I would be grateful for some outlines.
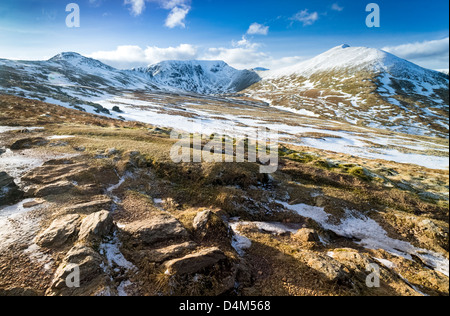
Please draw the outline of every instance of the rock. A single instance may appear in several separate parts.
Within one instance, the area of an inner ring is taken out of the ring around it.
[[[111,156],[119,154],[119,151],[115,148],[110,148],[109,150],[108,148],[107,155],[107,156]]]
[[[97,212],[106,209],[106,210],[111,209],[112,204],[112,200],[109,198],[103,198],[101,199],[92,201],[84,203],[82,203],[70,206],[65,208],[66,213],[78,213],[89,214],[93,212]]]
[[[16,203],[21,200],[24,194],[15,183],[13,178],[10,176],[5,172],[0,172],[0,206],[5,205],[10,205]]]
[[[320,240],[319,236],[315,230],[311,229],[304,228],[299,230],[294,234],[294,238],[300,241],[305,242],[320,242]]]
[[[75,186],[72,182],[66,181],[63,181],[65,180],[54,183],[49,184],[38,188],[34,193],[34,196],[39,197],[44,197],[52,195],[57,195],[66,193],[72,190]]]
[[[166,247],[150,250],[146,250],[140,251],[134,254],[132,253],[130,254],[135,256],[137,261],[144,259],[149,262],[160,263],[179,257],[184,255],[190,251],[194,250],[197,246],[197,244],[189,241],[190,242],[186,242],[179,244],[171,245]]]
[[[122,239],[131,242],[134,246],[142,243],[148,245],[153,245],[163,241],[176,240],[185,240],[188,236],[186,229],[182,226],[180,222],[170,215],[162,214],[151,218],[131,223],[122,228]]]
[[[45,204],[45,201],[40,199],[36,199],[34,200],[29,202],[23,203],[23,208],[27,209],[28,208],[32,208],[43,204],[44,202]]]
[[[218,248],[209,248],[193,254],[186,256],[182,258],[172,260],[165,263],[164,266],[171,275],[181,275],[192,274],[200,272],[219,263],[219,262],[227,259],[226,255]]]
[[[30,288],[9,288],[7,289],[0,289],[0,297],[30,297],[41,296],[44,294],[40,292]]]
[[[430,200],[434,201],[445,200],[443,197],[437,194],[430,192],[421,192],[417,194],[420,195],[418,196],[425,200]]]
[[[71,295],[84,296],[93,295],[100,292],[105,288],[106,280],[102,267],[103,264],[103,260],[101,256],[91,248],[84,245],[77,245],[70,250],[66,256],[63,262],[59,267],[56,272],[49,291],[46,293],[49,295],[73,296]],[[71,276],[76,270],[77,268],[79,272],[79,277],[80,287],[71,287],[66,283],[67,279],[71,280]]]
[[[226,223],[217,215],[209,210],[198,213],[194,220],[193,225],[196,234],[199,239],[203,240],[216,241],[220,243],[225,243],[230,246],[233,235],[232,231]]]
[[[38,245],[49,248],[59,247],[65,244],[68,239],[74,236],[77,231],[80,221],[80,216],[76,214],[72,215],[67,215],[57,219],[54,221],[52,223],[44,232],[37,236],[35,240]]]
[[[347,248],[349,249],[336,249],[333,253],[333,258],[338,261],[342,263],[355,272],[365,271],[369,265],[373,263],[367,255],[361,254],[357,251],[353,249]]]
[[[323,255],[317,254],[310,252],[311,253],[306,253],[301,257],[307,265],[314,270],[322,274],[324,278],[331,282],[335,282],[342,281],[346,279],[346,274],[343,265],[336,260],[330,257]]]
[[[38,147],[47,145],[50,142],[44,138],[40,137],[36,137],[34,138],[27,138],[19,140],[13,143],[10,147],[13,150],[29,149],[34,147]]]
[[[99,212],[92,214],[86,217],[82,222],[80,229],[79,236],[79,240],[84,241],[90,242],[95,241],[100,241],[105,236],[109,234],[113,226],[113,219],[112,214],[108,211],[104,210]]]

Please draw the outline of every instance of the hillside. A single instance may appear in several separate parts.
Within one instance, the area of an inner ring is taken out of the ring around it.
[[[449,99],[449,79],[448,75],[421,67],[383,51],[370,48],[343,45],[334,48],[312,59],[284,69],[266,72],[262,81],[243,91],[246,96],[267,102],[274,106],[280,106],[292,111],[298,111],[311,116],[342,121],[361,126],[384,128],[409,134],[448,137]]]

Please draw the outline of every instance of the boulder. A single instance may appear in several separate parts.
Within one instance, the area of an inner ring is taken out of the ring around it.
[[[210,210],[206,210],[197,214],[195,218],[193,223],[193,227],[197,236],[201,240],[216,241],[220,243],[225,243],[230,246],[233,235],[232,231],[226,223],[217,215]]]
[[[56,272],[50,288],[46,295],[61,296],[83,296],[94,295],[101,292],[105,288],[106,280],[102,267],[104,263],[101,256],[91,248],[84,245],[76,245],[67,254],[63,262],[59,267]],[[79,287],[74,287],[67,283],[67,280],[73,281],[71,277],[76,271],[78,269]]]
[[[303,260],[311,269],[315,270],[321,274],[325,279],[331,282],[337,282],[342,281],[346,279],[347,275],[344,270],[344,266],[339,262],[329,256],[317,254],[315,253],[309,252],[302,255]]]
[[[79,236],[79,240],[84,241],[90,242],[95,241],[100,241],[105,236],[109,234],[113,226],[113,219],[112,214],[108,211],[104,210],[99,212],[91,214],[85,218],[82,222],[80,229]]]
[[[226,255],[219,249],[214,247],[215,248],[208,248],[193,254],[191,254],[181,258],[172,260],[165,263],[164,266],[167,270],[169,274],[174,275],[182,275],[198,273],[219,263],[219,262],[227,259]]]
[[[188,237],[188,233],[178,220],[167,214],[160,214],[148,219],[137,221],[129,224],[122,228],[121,236],[123,240],[131,242],[135,246],[139,244],[152,245],[165,241],[174,240],[186,240]]]
[[[35,240],[37,244],[43,247],[50,248],[59,247],[63,245],[72,237],[76,234],[80,221],[80,216],[76,214],[64,216],[53,221],[51,225],[43,232],[37,236]]]
[[[0,172],[0,206],[5,205],[9,205],[13,204],[17,202],[22,198],[24,194],[19,188],[14,181],[14,179],[5,172]]]
[[[320,242],[320,240],[319,236],[315,230],[314,229],[310,229],[304,228],[299,230],[294,234],[294,238],[302,242]]]
[[[47,145],[50,142],[46,139],[41,137],[36,137],[32,138],[27,138],[19,140],[15,142],[10,146],[11,150],[15,150],[28,149],[35,147],[38,147]]]

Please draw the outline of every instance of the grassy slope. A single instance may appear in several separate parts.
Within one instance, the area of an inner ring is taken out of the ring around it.
[[[125,220],[137,216],[135,206],[144,203],[148,199],[158,197],[165,198],[164,208],[175,215],[189,230],[196,212],[205,209],[211,209],[226,217],[239,216],[244,220],[253,220],[297,222],[309,227],[317,227],[314,223],[282,210],[273,200],[285,198],[289,194],[291,203],[302,203],[324,207],[327,212],[335,214],[346,208],[355,209],[376,219],[388,232],[391,237],[407,240],[417,246],[425,247],[448,255],[448,202],[420,198],[412,187],[396,185],[413,180],[423,187],[444,190],[448,187],[448,172],[381,161],[368,161],[307,148],[280,148],[281,158],[280,170],[270,178],[258,173],[259,166],[251,163],[205,164],[174,164],[169,160],[168,153],[174,141],[169,139],[168,130],[154,130],[145,124],[117,121],[35,101],[9,96],[0,96],[0,126],[10,125],[23,126],[44,126],[45,130],[42,135],[72,135],[76,138],[67,139],[68,146],[41,148],[52,152],[75,153],[73,148],[86,147],[81,159],[90,165],[123,174],[129,167],[129,152],[140,151],[139,159],[133,162],[139,176],[121,186],[119,194],[127,200],[116,215],[116,220]],[[247,260],[256,272],[255,285],[243,294],[310,295],[409,295],[415,293],[397,278],[390,276],[380,289],[357,289],[344,285],[327,282],[323,276],[306,265],[304,261],[305,253],[325,254],[329,251],[344,248],[352,248],[363,254],[385,258],[399,263],[398,271],[412,283],[418,286],[423,285],[423,275],[428,270],[418,263],[410,263],[380,252],[362,249],[349,240],[335,239],[331,245],[321,246],[298,242],[290,236],[274,236],[253,230],[245,230],[244,234],[254,242],[248,253]],[[442,276],[434,278],[440,281],[420,287],[424,291],[431,294],[448,294],[448,287],[442,285]],[[447,235],[443,237],[431,235],[419,225],[425,219],[429,219]],[[100,160],[93,157],[113,147],[121,153],[117,157]],[[97,180],[99,185],[107,186],[113,181],[110,176]],[[327,159],[346,160],[345,164],[329,165]],[[68,196],[61,196],[58,202],[67,203]],[[364,170],[368,170],[383,177],[368,175]],[[313,197],[312,192],[322,192],[321,197]],[[23,137],[13,133],[12,139]]]

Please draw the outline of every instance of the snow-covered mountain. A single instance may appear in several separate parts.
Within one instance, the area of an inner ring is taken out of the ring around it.
[[[0,92],[31,98],[89,111],[100,113],[107,111],[95,102],[111,95],[119,95],[125,92],[139,92],[164,91],[182,93],[217,94],[238,92],[248,87],[261,79],[255,72],[246,70],[240,71],[228,66],[225,62],[215,61],[170,61],[151,66],[147,68],[130,70],[118,70],[97,60],[85,57],[77,53],[70,52],[59,54],[46,61],[17,61],[0,59]]]
[[[77,108],[77,109],[91,111],[99,113],[107,111],[93,101],[108,95],[117,94],[127,90],[149,90],[158,88],[143,78],[135,75],[131,72],[118,70],[96,60],[84,57],[76,53],[62,53],[46,61],[17,61],[0,59],[0,92],[11,94]]]
[[[232,93],[240,91],[248,87],[257,82],[261,79],[256,72],[249,70],[237,70],[231,67],[223,61],[166,61],[144,68],[133,69],[135,72],[145,74],[148,78],[150,82],[162,87],[168,87],[180,90],[204,94],[215,94]]]
[[[448,131],[449,103],[449,76],[433,70],[426,69],[386,52],[377,49],[362,47],[351,47],[347,45],[340,45],[312,59],[284,69],[264,72],[262,81],[245,90],[246,95],[268,102],[273,106],[284,107],[291,111],[302,112],[308,115],[345,121],[353,124],[374,127],[387,127],[392,130],[421,135],[446,135]]]

